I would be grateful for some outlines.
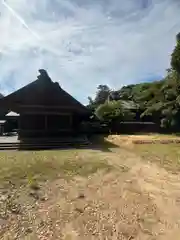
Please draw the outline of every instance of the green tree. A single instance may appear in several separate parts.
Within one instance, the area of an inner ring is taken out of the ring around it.
[[[109,87],[106,85],[100,85],[97,87],[97,91],[94,99],[93,99],[90,97],[88,97],[89,103],[87,107],[93,110],[95,110],[100,104],[104,104],[108,98],[111,91]]]
[[[101,120],[106,121],[111,121],[118,118],[121,119],[122,115],[122,109],[121,104],[117,101],[112,101],[110,102],[106,102],[103,104],[99,105],[95,112],[97,117]]]
[[[106,85],[99,85],[97,89],[98,90],[96,94],[95,101],[94,99],[95,104],[99,105],[105,103],[106,99],[107,100],[109,95],[111,91],[110,88]]]
[[[175,48],[171,56],[171,65],[174,70],[177,71],[178,74],[180,74],[180,33],[176,35],[177,42]]]
[[[107,121],[112,123],[115,121],[130,121],[134,119],[135,115],[135,114],[128,109],[126,109],[124,108],[122,103],[121,100],[115,101],[116,100],[112,101],[106,102],[105,103],[100,105],[96,110],[96,115],[100,120]]]
[[[122,104],[122,100],[127,101],[132,101],[139,106],[138,112],[143,120],[153,121],[161,125],[161,127],[175,131],[180,131],[180,32],[177,36],[177,42],[171,57],[171,68],[167,69],[167,74],[165,78],[159,81],[155,81],[151,83],[143,83],[125,86],[120,89],[121,90],[111,91],[107,85],[99,85],[97,91],[96,95],[94,99],[89,98],[89,104],[95,111],[98,117],[103,120],[114,121],[126,121],[133,120],[135,117],[133,111],[124,108]]]

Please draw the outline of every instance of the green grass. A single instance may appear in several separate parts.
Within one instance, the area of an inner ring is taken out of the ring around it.
[[[97,155],[89,157],[86,156],[86,154],[79,154],[76,150],[68,151],[56,151],[18,152],[0,152],[0,185],[4,184],[10,181],[14,184],[19,184],[26,183],[33,186],[36,183],[34,182],[50,180],[58,178],[70,178],[76,175],[84,176],[85,177],[98,171],[99,169],[110,170],[111,168],[105,160],[100,160]]]
[[[111,170],[113,167],[107,163],[104,159],[100,158],[98,154],[92,155],[88,155],[85,151],[65,150],[59,151],[34,151],[20,152],[14,151],[4,152],[0,152],[0,196],[2,195],[4,199],[0,199],[0,218],[8,219],[11,214],[22,214],[24,206],[30,206],[35,209],[35,201],[45,201],[42,199],[46,199],[46,183],[48,184],[57,179],[64,179],[68,181],[76,176],[88,177],[90,175],[97,172],[98,170],[102,170],[106,172]]]
[[[180,171],[180,144],[136,144],[134,150],[135,152],[142,157],[143,160],[153,162],[164,168],[169,171],[176,173]]]

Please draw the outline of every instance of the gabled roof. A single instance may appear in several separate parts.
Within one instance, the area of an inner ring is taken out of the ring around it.
[[[45,70],[39,70],[40,74],[38,77],[38,79],[33,82],[1,99],[0,100],[0,107],[10,108],[10,107],[15,105],[18,106],[22,105],[26,106],[31,105],[35,105],[51,107],[51,106],[56,107],[66,107],[70,109],[74,109],[78,111],[84,111],[89,112],[89,110],[64,90],[61,88],[57,82],[54,83],[49,77]],[[13,111],[13,108],[9,109]]]
[[[6,117],[18,117],[20,115],[17,113],[12,111],[8,113],[7,112]]]
[[[0,124],[3,125],[1,124],[5,124],[6,120],[0,120]]]

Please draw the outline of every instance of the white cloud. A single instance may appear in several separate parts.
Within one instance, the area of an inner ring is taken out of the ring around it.
[[[180,21],[179,17],[180,5],[178,1],[174,0],[136,0],[98,0],[94,1],[74,0],[45,0],[41,1],[31,0],[6,0],[5,5],[0,1],[0,30],[1,34],[0,43],[0,91],[7,92],[12,91],[32,81],[36,78],[38,68],[46,68],[54,81],[59,81],[62,86],[80,100],[85,102],[88,95],[92,95],[95,91],[98,84],[105,83],[109,84],[112,88],[118,88],[125,84],[133,83],[151,78],[154,76],[164,76],[165,70],[169,67],[170,55],[174,46],[176,33],[180,31]]]

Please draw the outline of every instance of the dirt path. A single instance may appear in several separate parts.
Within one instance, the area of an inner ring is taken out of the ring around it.
[[[108,160],[109,163],[116,167],[116,169],[108,173],[100,171],[92,175],[87,178],[77,177],[70,181],[62,180],[57,180],[46,185],[47,201],[37,203],[37,211],[32,211],[27,217],[26,221],[31,222],[31,226],[25,237],[19,237],[16,239],[39,239],[48,240],[63,239],[67,240],[71,239],[88,240],[94,239],[133,240],[153,240],[180,239],[180,175],[173,175],[153,164],[143,162],[138,156],[125,149],[121,148],[107,153],[98,151],[88,150],[80,151],[78,155],[89,155]],[[2,239],[13,239],[10,231],[4,234]],[[19,224],[23,220],[19,218]],[[15,230],[12,229],[12,235]]]
[[[180,239],[180,217],[179,213],[180,207],[180,175],[173,175],[164,170],[159,168],[155,165],[145,164],[141,164],[133,168],[132,169],[132,174],[137,180],[138,185],[140,190],[146,194],[147,194],[156,206],[159,212],[159,220],[157,225],[153,227],[154,232],[158,235],[157,239]]]

